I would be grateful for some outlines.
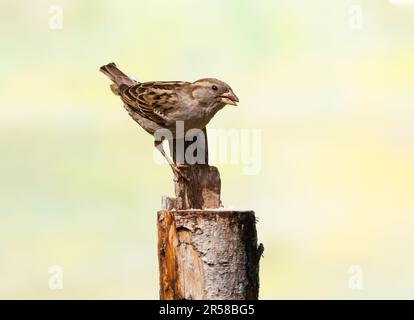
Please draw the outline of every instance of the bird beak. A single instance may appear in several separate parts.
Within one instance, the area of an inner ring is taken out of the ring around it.
[[[230,89],[229,91],[219,96],[219,100],[223,103],[236,106],[239,101],[238,97],[234,94],[232,90]]]

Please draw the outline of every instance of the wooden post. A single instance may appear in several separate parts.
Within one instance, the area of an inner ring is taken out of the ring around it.
[[[162,205],[163,210],[158,212],[157,226],[158,232],[158,254],[160,278],[160,300],[198,299],[242,300],[249,299],[258,299],[259,281],[259,261],[263,251],[263,246],[257,244],[256,221],[254,211],[238,211],[221,209],[220,191],[221,187],[220,175],[217,168],[208,165],[207,152],[207,143],[205,147],[206,153],[206,164],[185,165],[180,169],[190,180],[181,179],[175,180],[175,198],[163,197]],[[172,155],[176,161],[176,155],[174,151]]]

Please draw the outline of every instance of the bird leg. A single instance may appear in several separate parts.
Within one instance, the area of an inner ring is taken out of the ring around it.
[[[157,148],[167,161],[171,168],[175,176],[177,177],[177,175],[181,177],[188,182],[189,180],[189,178],[182,172],[181,172],[179,168],[181,166],[176,165],[166,154],[162,144],[162,141],[154,141],[154,145],[156,149]]]

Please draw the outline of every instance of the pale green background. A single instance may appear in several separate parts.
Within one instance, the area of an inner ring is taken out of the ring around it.
[[[242,175],[242,165],[220,164],[223,203],[243,209],[254,209],[259,219],[257,227],[260,241],[265,245],[265,256],[261,263],[261,299],[314,298],[414,298],[414,114],[413,110],[414,52],[414,6],[395,7],[385,0],[355,1],[338,0],[220,1],[168,0],[128,1],[23,1],[1,0],[0,7],[0,298],[97,298],[156,299],[158,294],[158,268],[156,254],[156,216],[162,194],[173,194],[172,176],[168,167],[155,164],[152,155],[152,139],[131,120],[108,88],[109,82],[98,70],[100,65],[113,61],[142,80],[193,80],[208,76],[221,78],[231,85],[241,101],[240,107],[228,107],[217,115],[210,128],[262,128],[262,170],[257,176]],[[48,287],[48,268],[55,263],[63,267],[65,289],[52,291]],[[52,30],[48,27],[49,7],[54,4],[62,5],[64,12],[63,30]],[[349,28],[350,4],[361,4],[365,22],[361,31]],[[363,290],[350,290],[348,268],[357,264],[363,269]]]

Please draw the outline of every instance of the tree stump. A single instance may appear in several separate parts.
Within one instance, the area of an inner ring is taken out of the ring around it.
[[[208,165],[208,158],[207,139],[205,139],[205,164],[182,165],[181,171],[188,177],[188,181],[181,178],[175,180],[175,198],[163,197],[162,202],[163,210],[158,212],[157,226],[158,232],[158,254],[160,278],[160,299],[164,300],[197,299],[241,300],[252,299],[258,299],[259,281],[259,261],[263,251],[263,246],[257,244],[256,221],[254,211],[238,211],[222,209],[220,197],[221,184],[219,172],[216,168]],[[174,150],[172,156],[176,163],[178,156]],[[189,143],[185,142],[186,148]],[[173,145],[178,142],[174,140]]]

